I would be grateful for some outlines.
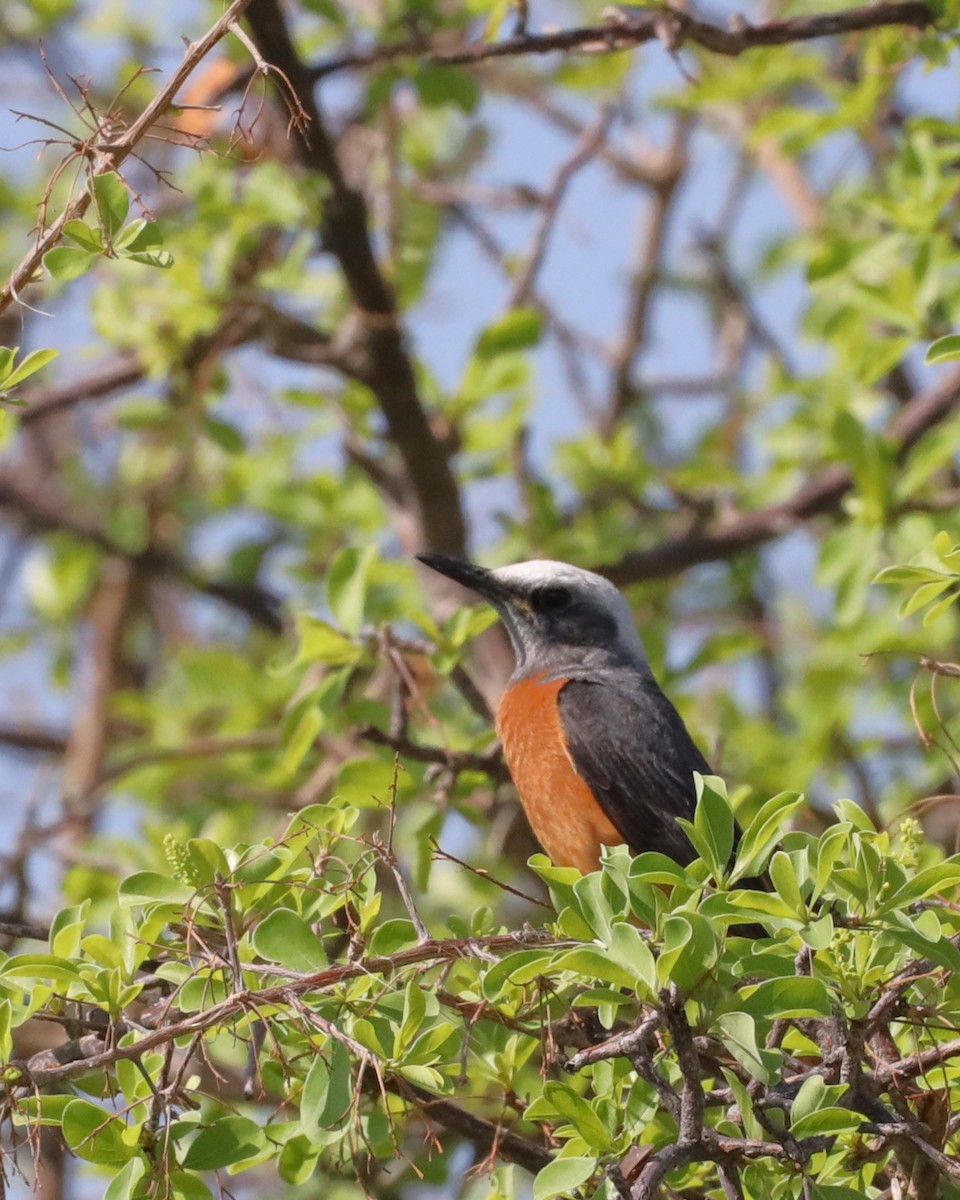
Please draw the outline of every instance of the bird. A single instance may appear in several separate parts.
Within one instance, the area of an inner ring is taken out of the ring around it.
[[[677,818],[693,819],[696,802],[695,772],[708,776],[712,771],[675,708],[655,679],[625,596],[605,577],[563,562],[536,559],[491,570],[434,552],[416,555],[421,563],[477,594],[495,608],[509,636],[517,663],[497,707],[495,723],[510,773],[535,836],[555,865],[574,867],[585,874],[599,869],[602,846],[625,843],[634,855],[656,850],[685,866],[697,856]]]

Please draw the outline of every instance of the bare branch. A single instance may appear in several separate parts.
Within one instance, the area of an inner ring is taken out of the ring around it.
[[[827,12],[752,25],[741,19],[733,29],[705,22],[675,8],[645,9],[627,6],[606,10],[610,18],[606,23],[536,34],[524,30],[496,43],[477,41],[455,49],[438,48],[419,38],[335,56],[313,67],[309,75],[316,80],[347,69],[360,69],[407,57],[448,65],[469,65],[492,59],[511,58],[578,50],[591,53],[608,53],[627,50],[664,38],[667,25],[673,48],[688,42],[722,56],[736,57],[753,48],[787,44],[892,25],[925,28],[934,22],[934,14],[920,0],[902,0],[902,2],[863,6],[836,12]]]
[[[595,568],[619,586],[650,579],[669,577],[691,566],[707,562],[727,560],[782,536],[813,517],[834,511],[853,486],[853,477],[849,467],[838,463],[829,466],[802,486],[787,500],[760,510],[726,516],[713,527],[666,540],[645,550],[631,552],[616,563]],[[926,430],[939,423],[960,403],[960,369],[952,369],[928,390],[919,393],[899,410],[887,429],[887,435],[898,442],[898,454],[902,458]]]
[[[252,0],[246,17],[262,57],[292,89],[307,118],[306,126],[296,126],[293,135],[300,159],[306,167],[326,177],[331,193],[324,205],[323,245],[338,260],[353,302],[353,313],[342,332],[347,361],[375,394],[386,422],[389,437],[401,455],[415,500],[421,545],[432,549],[463,556],[468,535],[459,490],[450,462],[450,451],[432,427],[419,396],[412,363],[406,349],[395,298],[374,254],[364,196],[348,184],[313,93],[314,76],[298,57],[278,0]]]
[[[584,130],[569,155],[558,167],[549,185],[541,207],[540,216],[531,246],[524,262],[514,279],[506,304],[507,309],[527,303],[537,275],[544,260],[551,231],[554,225],[564,196],[574,176],[596,153],[602,145],[614,114],[613,107],[604,107],[600,112],[596,120]]]
[[[180,64],[137,120],[114,137],[99,141],[91,147],[93,154],[91,174],[98,175],[118,170],[155,123],[173,106],[177,92],[198,64],[225,35],[250,4],[252,0],[234,0],[226,12],[198,41],[188,44]],[[0,314],[16,300],[24,288],[33,281],[41,267],[44,254],[59,243],[66,222],[82,218],[93,199],[86,188],[82,194],[73,199],[46,230],[41,230],[33,246],[17,266],[0,292]]]

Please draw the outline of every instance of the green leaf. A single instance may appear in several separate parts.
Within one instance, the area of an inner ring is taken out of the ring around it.
[[[900,887],[894,890],[876,910],[878,915],[898,908],[902,909],[935,893],[941,893],[955,888],[960,882],[960,856],[922,870],[908,880]]]
[[[252,942],[257,953],[263,958],[297,971],[310,972],[321,970],[328,965],[328,960],[318,937],[303,918],[289,908],[278,908],[269,914],[253,931]]]
[[[59,350],[46,348],[36,350],[28,354],[16,367],[11,374],[0,380],[0,386],[6,389],[10,389],[18,385],[59,356]]]
[[[738,847],[734,868],[731,874],[731,881],[754,875],[763,869],[768,854],[786,830],[787,823],[793,815],[805,802],[805,796],[795,792],[781,792],[765,802],[744,832]]]
[[[288,665],[281,669],[282,674],[304,664],[318,662],[333,666],[348,665],[356,662],[363,656],[363,648],[327,622],[310,614],[300,613],[294,618],[299,639],[299,648],[296,656]]]
[[[610,1148],[611,1135],[595,1111],[595,1107],[565,1082],[547,1082],[543,1088],[542,1096],[534,1100],[525,1114],[525,1118],[533,1120],[544,1119],[556,1121],[557,1116],[565,1118],[571,1122],[580,1136],[587,1142],[590,1148],[601,1154]]]
[[[765,1136],[765,1132],[755,1113],[752,1099],[747,1088],[733,1071],[723,1068],[723,1074],[735,1098],[745,1133],[750,1138],[762,1140]]]
[[[577,1188],[591,1178],[597,1169],[597,1162],[596,1158],[578,1157],[561,1158],[554,1160],[538,1172],[533,1185],[533,1200],[551,1200],[555,1197],[568,1196]]]
[[[960,593],[953,591],[938,602],[932,605],[924,615],[922,623],[925,627],[933,623],[960,603]]]
[[[769,875],[778,896],[798,917],[805,917],[807,909],[802,896],[793,863],[789,856],[784,851],[777,851],[771,860],[768,869]]]
[[[459,68],[427,63],[419,68],[414,76],[414,85],[422,102],[429,106],[438,106],[451,103],[466,113],[471,113],[476,107],[480,94],[480,86],[473,74]]]
[[[147,871],[136,873],[123,880],[117,890],[123,904],[139,904],[145,901],[158,901],[174,903],[187,903],[194,897],[194,890],[180,880],[154,872]]]
[[[714,876],[719,879],[723,877],[733,848],[734,836],[734,816],[727,797],[725,783],[716,776],[702,776],[694,771],[694,779],[697,792],[697,806],[695,811],[694,826],[699,836],[699,842],[709,845],[711,857],[708,861],[714,866]]]
[[[928,347],[924,360],[926,365],[932,365],[945,362],[960,360],[960,334],[952,334],[939,338]]]
[[[204,1182],[193,1173],[180,1170],[170,1170],[169,1175],[169,1194],[170,1200],[211,1200],[212,1194]],[[222,1190],[218,1189],[218,1195],[222,1197]],[[138,1196],[136,1200],[142,1200]]]
[[[134,1147],[126,1144],[123,1139],[125,1123],[115,1115],[84,1099],[75,1099],[64,1108],[62,1128],[64,1140],[79,1158],[105,1166],[117,1166],[127,1163],[136,1152]]]
[[[656,985],[656,972],[652,954],[646,946],[639,950],[636,957],[630,958],[630,952],[637,947],[620,944],[617,949],[618,957],[595,946],[585,945],[560,954],[552,964],[556,971],[573,971],[584,980],[598,979],[615,987],[629,988],[634,992],[639,981],[644,982],[650,995]],[[546,959],[541,962],[538,974],[546,975]],[[484,993],[490,999],[495,999],[497,995],[491,994],[485,982]],[[630,940],[627,934],[617,940],[624,942]],[[524,979],[514,976],[511,981],[519,983]],[[614,930],[629,927],[625,925],[617,925]],[[646,962],[643,958],[643,949],[649,957]],[[626,956],[629,961],[624,962],[622,956]]]
[[[815,1075],[805,1080],[793,1101],[790,1114],[790,1128],[795,1137],[800,1138],[811,1136],[837,1134],[859,1128],[863,1120],[862,1115],[839,1106],[838,1102],[848,1090],[846,1085],[827,1085],[820,1076]]]
[[[606,943],[607,954],[614,963],[631,972],[637,982],[643,984],[649,993],[656,994],[658,976],[654,957],[641,931],[631,924],[621,921],[613,925]],[[599,978],[606,977],[600,973]]]
[[[317,705],[310,705],[303,709],[292,729],[285,733],[283,752],[278,763],[278,769],[286,777],[292,777],[298,771],[304,760],[315,744],[317,737],[326,724],[322,710]]]
[[[829,1015],[832,1010],[831,997],[826,985],[819,979],[803,976],[791,976],[767,980],[752,988],[743,988],[737,1002],[738,1008],[748,1015],[759,1020],[786,1018],[819,1017]]]
[[[859,1129],[864,1119],[862,1115],[841,1107],[828,1107],[816,1111],[803,1118],[792,1123],[791,1131],[797,1139],[813,1136],[835,1135]]]
[[[881,571],[874,577],[874,582],[890,585],[907,585],[914,586],[924,582],[936,581],[944,578],[943,572],[919,566],[892,566]]]
[[[94,199],[99,220],[108,240],[112,241],[126,219],[129,209],[129,199],[126,187],[118,174],[112,171],[93,176],[90,182],[90,186]]]
[[[690,993],[716,963],[719,952],[718,940],[709,922],[697,913],[685,912],[668,917],[664,924],[664,939],[663,948],[657,961],[657,976],[662,987],[673,982],[686,993]]]
[[[133,255],[153,251],[163,245],[163,237],[158,225],[154,222],[138,219],[127,226],[115,243],[115,249],[124,248],[126,252]]]
[[[861,1189],[840,1185],[830,1185],[813,1183],[810,1193],[810,1200],[864,1200],[864,1194]]]
[[[50,250],[43,257],[44,266],[54,278],[64,281],[70,281],[84,274],[99,256],[94,252],[73,247],[61,246]]]
[[[280,1177],[284,1182],[293,1186],[305,1184],[315,1175],[317,1163],[323,1146],[312,1145],[310,1139],[305,1136],[290,1138],[284,1145],[279,1156],[277,1169]]]
[[[629,877],[640,879],[648,883],[673,885],[674,884],[689,884],[692,878],[685,869],[669,857],[658,852],[647,852],[637,856],[632,862],[629,871]]]
[[[263,1132],[256,1122],[245,1116],[226,1115],[218,1117],[214,1123],[200,1130],[190,1145],[183,1159],[183,1165],[187,1170],[206,1171],[220,1169],[257,1154],[264,1146]]]
[[[367,947],[370,957],[388,956],[405,947],[415,945],[419,939],[411,920],[396,918],[379,923]]]
[[[5,977],[44,980],[70,985],[80,978],[78,965],[73,961],[46,954],[18,954],[0,963],[0,976]]]
[[[502,354],[530,348],[539,342],[542,331],[542,316],[537,310],[528,308],[514,308],[486,327],[477,340],[474,352],[476,357],[483,360],[488,360]]]
[[[144,218],[137,218],[126,225],[112,242],[112,248],[115,253],[125,257],[130,248],[136,244],[140,249],[149,249],[163,244],[156,224],[151,224]],[[149,227],[152,232],[145,237],[145,232]]]
[[[236,426],[228,422],[208,417],[203,424],[207,434],[221,449],[231,454],[239,454],[245,450],[246,444],[243,436]]]
[[[780,1059],[778,1052],[759,1048],[754,1017],[742,1012],[731,1012],[719,1016],[716,1022],[723,1043],[738,1061],[756,1078],[767,1083],[772,1083],[776,1077]]]
[[[330,1086],[330,1072],[323,1055],[318,1053],[310,1067],[304,1082],[300,1105],[301,1122],[307,1137],[314,1137],[323,1128],[320,1118],[326,1105]]]
[[[104,251],[104,243],[100,228],[93,228],[81,220],[72,220],[65,223],[63,230],[64,235],[84,250],[101,255]]]
[[[317,1053],[305,1080],[300,1105],[300,1118],[306,1137],[315,1138],[323,1130],[340,1125],[353,1101],[353,1086],[352,1065],[350,1055],[343,1043],[333,1038],[328,1038],[325,1048]]]
[[[72,958],[77,955],[90,906],[90,900],[59,910],[50,925],[48,942],[52,954],[66,958]]]
[[[898,614],[901,618],[907,617],[937,599],[943,592],[954,584],[956,580],[946,577],[933,582],[921,584],[899,607]]]
[[[371,544],[362,548],[350,547],[340,551],[335,555],[326,572],[326,586],[328,602],[335,619],[346,632],[354,636],[358,633],[363,623],[365,602],[370,572],[379,554],[378,547]]]
[[[131,261],[161,269],[167,269],[173,266],[174,262],[173,255],[165,249],[127,253],[123,256]]]
[[[12,1033],[13,1019],[13,1009],[10,1000],[0,998],[0,1062],[8,1062],[13,1054],[13,1037]]]
[[[107,1187],[103,1195],[103,1200],[131,1200],[137,1190],[137,1186],[147,1173],[147,1165],[143,1158],[138,1156],[132,1159],[116,1174]]]

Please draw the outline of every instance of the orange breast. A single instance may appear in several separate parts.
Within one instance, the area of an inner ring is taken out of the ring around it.
[[[574,866],[585,874],[598,868],[601,845],[622,843],[624,839],[597,803],[587,783],[577,774],[565,741],[558,704],[558,696],[565,680],[544,681],[535,675],[508,688],[501,700],[497,713],[496,724],[510,771],[534,833],[554,863],[563,866]]]

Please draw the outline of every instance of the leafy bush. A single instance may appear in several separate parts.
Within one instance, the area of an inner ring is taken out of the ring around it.
[[[209,1195],[209,1184],[271,1164],[289,1185],[323,1174],[377,1181],[392,1159],[412,1179],[423,1139],[434,1145],[428,1176],[434,1183],[458,1171],[455,1144],[463,1137],[490,1160],[532,1170],[538,1200],[573,1193],[653,1197],[664,1179],[681,1195],[815,1196],[835,1200],[878,1194],[897,1179],[924,1180],[931,1196],[944,1176],[953,1195],[960,1170],[948,1151],[960,1047],[955,1027],[960,973],[960,909],[938,898],[960,884],[960,856],[937,862],[908,819],[897,837],[876,830],[856,805],[842,800],[824,833],[781,832],[802,799],[790,793],[771,798],[749,820],[732,863],[733,815],[720,780],[705,779],[691,835],[702,856],[685,869],[658,853],[631,858],[623,846],[608,851],[601,870],[584,878],[537,855],[532,864],[549,888],[550,903],[537,927],[497,925],[488,909],[426,928],[390,838],[394,814],[387,805],[384,835],[362,835],[349,795],[301,810],[278,839],[224,850],[208,838],[166,841],[169,872],[143,871],[127,878],[98,922],[86,902],[60,911],[50,930],[47,952],[7,956],[0,968],[5,1059],[16,1027],[41,1012],[74,1034],[67,1044],[5,1067],[6,1112],[27,1144],[47,1125],[59,1126],[71,1152],[110,1175],[108,1197]],[[763,924],[768,936],[752,942],[730,929],[748,917]],[[767,871],[771,891],[744,889],[743,878]],[[509,1167],[495,1170],[505,1191]]]

